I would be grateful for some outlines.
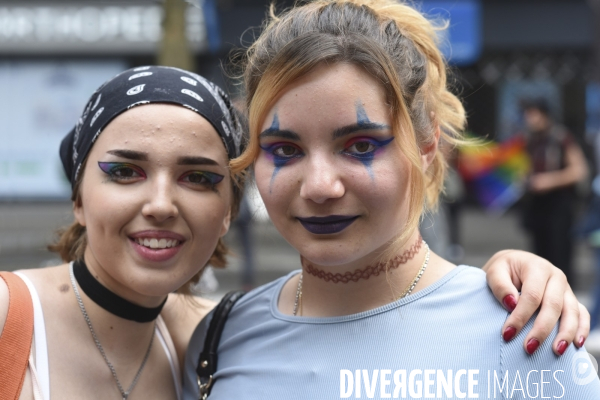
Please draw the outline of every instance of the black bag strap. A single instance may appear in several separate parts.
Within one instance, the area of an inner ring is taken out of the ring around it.
[[[217,360],[218,356],[217,352],[222,333],[229,314],[234,305],[246,292],[240,291],[231,291],[225,295],[215,309],[206,336],[203,349],[200,355],[196,370],[198,378],[198,384],[200,395],[200,400],[205,400],[210,393],[214,381],[213,376],[217,369]]]

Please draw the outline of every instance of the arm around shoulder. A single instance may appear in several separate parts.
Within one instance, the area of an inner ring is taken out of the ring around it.
[[[506,344],[502,339],[501,362],[500,371],[491,371],[490,388],[492,393],[507,393],[507,398],[556,398],[586,400],[600,400],[600,382],[594,365],[591,360],[591,355],[586,352],[584,348],[577,349],[574,345],[570,345],[562,356],[556,356],[552,351],[552,343],[558,331],[557,325],[553,330],[548,340],[541,344],[533,355],[529,355],[522,346],[522,342],[534,321],[530,320],[523,331],[514,339]]]

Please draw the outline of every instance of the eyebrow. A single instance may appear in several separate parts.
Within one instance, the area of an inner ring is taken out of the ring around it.
[[[288,130],[282,130],[271,128],[269,128],[259,134],[259,138],[272,137],[278,137],[287,139],[291,140],[300,141],[300,136],[296,133],[292,131]]]
[[[144,161],[148,161],[148,153],[130,150],[122,150],[119,149],[115,150],[110,150],[106,152],[109,154],[114,155],[119,157],[133,160]]]
[[[182,156],[177,159],[177,164],[180,165],[212,165],[219,166],[219,163],[212,159],[204,157],[196,156]]]
[[[361,122],[359,123],[353,124],[338,128],[333,131],[332,137],[334,140],[339,138],[359,131],[368,130],[385,130],[390,128],[389,125],[371,122]]]
[[[111,150],[107,151],[107,153],[115,156],[132,160],[143,161],[149,161],[148,153],[131,150],[124,150],[118,149],[116,150]],[[182,156],[177,159],[177,165],[212,165],[219,166],[218,162],[212,159],[204,157],[196,156]]]

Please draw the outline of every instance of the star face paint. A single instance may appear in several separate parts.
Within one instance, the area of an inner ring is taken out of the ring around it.
[[[374,174],[372,168],[372,163],[375,157],[382,152],[384,147],[391,143],[395,137],[381,140],[365,136],[359,136],[351,139],[344,145],[344,149],[341,153],[351,157],[363,163],[369,174],[371,180],[374,180]],[[357,126],[362,129],[389,129],[389,126],[371,122],[363,106],[361,101],[356,101]]]
[[[341,153],[360,161],[364,165],[368,172],[371,180],[375,180],[372,168],[372,163],[376,155],[380,154],[383,151],[384,147],[391,143],[394,139],[394,137],[383,140],[379,140],[369,137],[354,137],[348,141],[344,147],[344,149]]]
[[[272,161],[275,167],[270,180],[270,186],[272,186],[274,180],[280,169],[293,160],[302,157],[303,154],[299,147],[289,142],[277,142],[264,146],[260,144],[260,148],[264,151],[267,158]],[[293,139],[297,139],[298,135],[292,132],[280,130],[278,114],[275,112],[271,126],[260,134],[260,137],[264,137],[275,136]]]
[[[357,101],[356,103],[357,123],[359,125],[367,125],[371,123],[366,112],[366,111],[363,106],[361,101]]]

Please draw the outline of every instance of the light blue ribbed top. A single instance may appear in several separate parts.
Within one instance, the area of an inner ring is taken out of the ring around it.
[[[254,399],[259,400],[300,400],[354,398],[498,398],[559,398],[573,400],[600,400],[600,383],[586,352],[571,345],[562,357],[556,357],[551,348],[557,328],[532,357],[524,351],[522,343],[532,321],[508,344],[501,338],[501,329],[508,314],[494,298],[486,282],[485,273],[478,268],[459,266],[435,283],[405,298],[372,310],[352,315],[328,318],[295,317],[282,314],[277,307],[279,295],[283,286],[297,271],[252,291],[236,304],[229,317],[220,342],[218,368],[210,400]],[[199,399],[195,370],[212,312],[200,324],[193,334],[186,359],[184,378],[184,400]]]

